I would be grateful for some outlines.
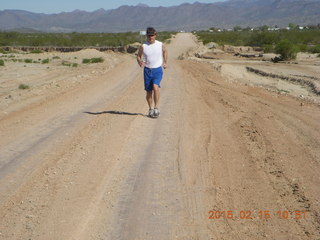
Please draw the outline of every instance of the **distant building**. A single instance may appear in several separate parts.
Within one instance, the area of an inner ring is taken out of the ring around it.
[[[276,27],[272,28],[268,28],[268,31],[279,31],[281,29],[279,28]]]

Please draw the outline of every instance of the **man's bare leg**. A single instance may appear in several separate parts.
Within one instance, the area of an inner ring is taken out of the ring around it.
[[[154,100],[155,108],[158,108],[159,101],[160,97],[160,93],[159,86],[155,84],[153,85],[154,97],[153,95]]]
[[[152,109],[152,105],[153,101],[152,96],[153,91],[147,91],[146,94],[146,99],[149,106],[149,109]]]

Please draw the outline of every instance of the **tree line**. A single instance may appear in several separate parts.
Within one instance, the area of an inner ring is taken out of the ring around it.
[[[294,59],[297,52],[301,52],[320,53],[320,29],[316,28],[305,28],[302,30],[295,28],[290,30],[284,29],[279,29],[276,31],[269,31],[268,28],[261,28],[257,30],[253,30],[248,28],[249,29],[235,29],[232,31],[218,31],[214,30],[208,31],[201,31],[196,33],[199,39],[205,44],[211,42],[215,42],[220,45],[248,46],[261,48],[266,53],[279,53],[284,51],[289,53],[283,56],[284,59]]]
[[[138,32],[114,33],[47,33],[31,33],[9,32],[0,32],[0,46],[23,46],[64,47],[88,47],[92,46],[97,47],[120,47],[137,42],[144,40],[144,36],[141,37]],[[172,33],[168,32],[160,32],[157,39],[164,41],[171,37]]]

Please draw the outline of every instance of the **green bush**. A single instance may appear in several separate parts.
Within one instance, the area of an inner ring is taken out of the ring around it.
[[[275,47],[272,45],[270,44],[266,44],[262,46],[263,52],[266,53],[274,53],[275,51]]]
[[[320,45],[315,45],[317,46],[310,47],[309,51],[312,53],[320,53]]]
[[[47,58],[48,59],[43,59],[41,63],[44,64],[48,64],[49,63],[49,59]]]
[[[104,59],[100,57],[98,58],[84,59],[82,61],[83,64],[96,63],[100,63],[104,61]]]
[[[43,52],[42,51],[38,49],[34,50],[33,49],[30,53],[38,54]]]
[[[20,84],[19,87],[19,89],[26,90],[24,89],[29,89],[30,87],[28,85],[24,84]]]
[[[63,66],[69,66],[70,68],[71,65],[72,64],[64,61],[62,63]]]
[[[1,59],[0,62],[0,66],[4,66],[5,64],[4,65],[4,60]]]
[[[309,50],[308,51],[308,46],[305,44],[298,44],[297,47],[299,52],[308,52]]]
[[[91,58],[91,63],[100,63],[104,61],[104,59],[100,57],[98,58]]]
[[[27,63],[32,63],[34,61],[31,59],[24,59],[24,62]]]
[[[63,66],[74,67],[78,67],[78,63],[71,63],[63,61],[62,64]]]
[[[296,59],[297,54],[298,50],[296,46],[288,41],[289,40],[281,40],[276,46],[276,53],[280,55],[283,60],[289,60]]]
[[[91,59],[83,59],[82,62],[83,64],[87,64],[91,62]]]

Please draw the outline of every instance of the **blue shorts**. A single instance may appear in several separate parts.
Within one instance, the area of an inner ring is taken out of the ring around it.
[[[154,68],[149,68],[145,67],[144,70],[144,80],[145,90],[148,91],[152,91],[153,89],[153,84],[155,84],[159,86],[160,88],[160,83],[162,79],[163,74],[163,70],[162,67]]]

